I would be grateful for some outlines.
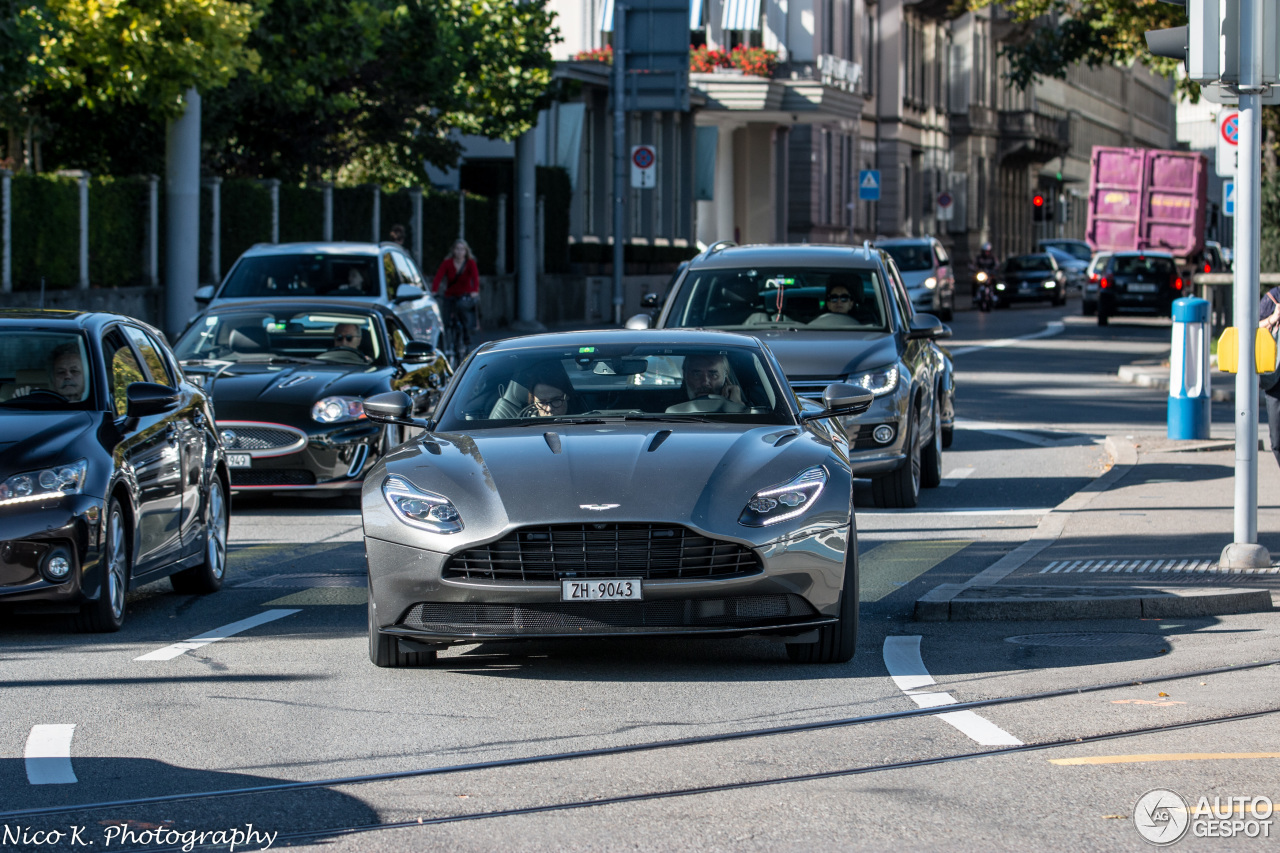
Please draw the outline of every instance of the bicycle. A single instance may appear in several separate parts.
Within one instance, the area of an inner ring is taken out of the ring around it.
[[[440,339],[440,347],[452,367],[457,367],[470,351],[467,342],[468,336],[465,326],[465,311],[460,310],[455,300],[451,302],[442,299],[442,307],[446,316]]]

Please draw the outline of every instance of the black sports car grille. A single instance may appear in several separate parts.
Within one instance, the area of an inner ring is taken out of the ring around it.
[[[409,628],[446,634],[493,633],[533,635],[566,632],[623,632],[635,629],[673,629],[706,627],[767,626],[772,621],[784,622],[816,617],[816,611],[801,596],[793,594],[768,594],[762,595],[690,600],[659,600],[636,602],[559,602],[523,605],[473,603],[418,603],[407,612],[400,624]]]
[[[249,487],[254,486],[303,486],[314,485],[317,480],[313,471],[302,469],[231,469],[231,483],[233,488],[239,486]]]
[[[762,569],[758,557],[750,549],[738,544],[710,539],[679,526],[643,524],[594,523],[522,528],[497,541],[456,554],[444,565],[443,577],[491,580],[546,581],[585,577],[661,579],[723,578],[756,573]]]
[[[227,451],[249,451],[247,452],[293,449],[299,449],[307,443],[307,434],[301,430],[289,426],[230,421],[218,421],[218,427]]]

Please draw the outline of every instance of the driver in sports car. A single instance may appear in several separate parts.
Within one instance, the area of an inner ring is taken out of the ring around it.
[[[358,325],[351,323],[339,323],[334,327],[333,348],[346,348],[359,351],[362,340],[362,331]]]
[[[51,354],[50,374],[53,380],[50,390],[54,391],[72,402],[78,402],[83,398],[85,390],[85,377],[83,365],[78,347],[73,342],[57,346]],[[24,396],[37,390],[39,386],[29,385],[15,389],[12,398]]]
[[[668,407],[667,412],[741,412],[746,408],[741,388],[733,381],[732,371],[727,358],[723,353],[696,353],[685,357],[682,368],[685,389],[690,401]]]

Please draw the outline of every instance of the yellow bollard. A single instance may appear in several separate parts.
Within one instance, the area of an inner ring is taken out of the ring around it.
[[[1255,363],[1256,371],[1260,374],[1273,373],[1277,367],[1276,357],[1276,340],[1265,328],[1257,328],[1255,342]]]
[[[1218,369],[1223,372],[1234,373],[1238,372],[1239,354],[1239,347],[1238,330],[1234,327],[1226,327],[1219,338],[1217,350]]]

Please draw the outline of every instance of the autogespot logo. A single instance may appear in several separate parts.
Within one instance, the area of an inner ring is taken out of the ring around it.
[[[1154,845],[1163,846],[1177,842],[1186,834],[1190,821],[1190,812],[1184,799],[1175,792],[1163,789],[1155,789],[1143,795],[1137,802],[1134,808],[1133,817],[1134,824],[1144,839]]]

